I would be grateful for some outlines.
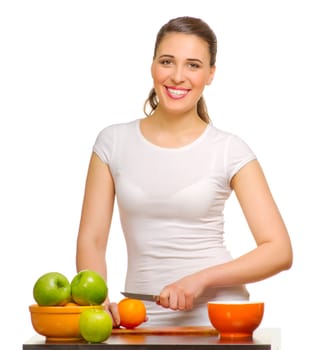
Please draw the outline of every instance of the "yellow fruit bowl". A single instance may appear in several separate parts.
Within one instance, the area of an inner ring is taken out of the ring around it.
[[[82,339],[79,327],[79,320],[81,312],[88,309],[103,309],[103,305],[87,306],[82,306],[70,303],[63,306],[40,306],[36,304],[29,306],[29,309],[31,317],[32,326],[37,333],[46,337],[47,342],[64,341],[76,341]]]

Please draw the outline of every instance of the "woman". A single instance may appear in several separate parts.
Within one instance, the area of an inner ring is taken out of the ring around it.
[[[126,123],[111,125],[100,132],[95,143],[89,167],[77,244],[77,270],[88,268],[98,271],[107,279],[107,272],[105,256],[115,197],[118,203],[121,222],[127,245],[128,263],[125,290],[130,292],[160,294],[160,303],[146,302],[149,325],[209,325],[206,307],[208,301],[218,299],[249,299],[246,284],[262,280],[290,268],[292,261],[292,250],[288,232],[272,196],[259,163],[249,146],[237,136],[218,129],[211,124],[202,95],[205,87],[211,83],[214,77],[217,43],[215,35],[209,26],[200,19],[189,17],[180,17],[167,22],[157,34],[151,70],[154,86],[145,105],[146,117]],[[224,245],[224,205],[233,190],[236,195],[257,245],[255,249],[234,260]],[[107,300],[106,304],[114,319],[114,326],[119,325],[118,305]]]

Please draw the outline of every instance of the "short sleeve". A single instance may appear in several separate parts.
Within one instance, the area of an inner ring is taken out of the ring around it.
[[[114,145],[114,128],[111,126],[104,128],[98,135],[94,144],[93,149],[93,150],[105,164],[110,164],[110,163],[112,156]]]
[[[256,159],[256,156],[250,147],[239,137],[235,135],[231,135],[229,139],[225,154],[225,166],[226,176],[229,185],[234,175],[245,165],[252,160]]]

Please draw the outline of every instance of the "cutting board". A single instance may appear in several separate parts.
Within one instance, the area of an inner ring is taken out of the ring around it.
[[[158,335],[162,334],[169,335],[213,335],[215,336],[219,333],[213,327],[207,326],[190,326],[186,327],[182,326],[172,327],[166,326],[168,327],[139,327],[132,329],[119,328],[115,328],[112,330],[112,334],[143,334]]]

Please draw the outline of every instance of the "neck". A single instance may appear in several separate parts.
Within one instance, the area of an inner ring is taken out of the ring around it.
[[[152,122],[160,128],[164,130],[176,132],[175,131],[185,132],[184,131],[193,129],[204,128],[206,124],[195,112],[191,113],[176,115],[165,113],[160,112],[162,111],[156,110],[152,116],[148,117],[150,120]]]

